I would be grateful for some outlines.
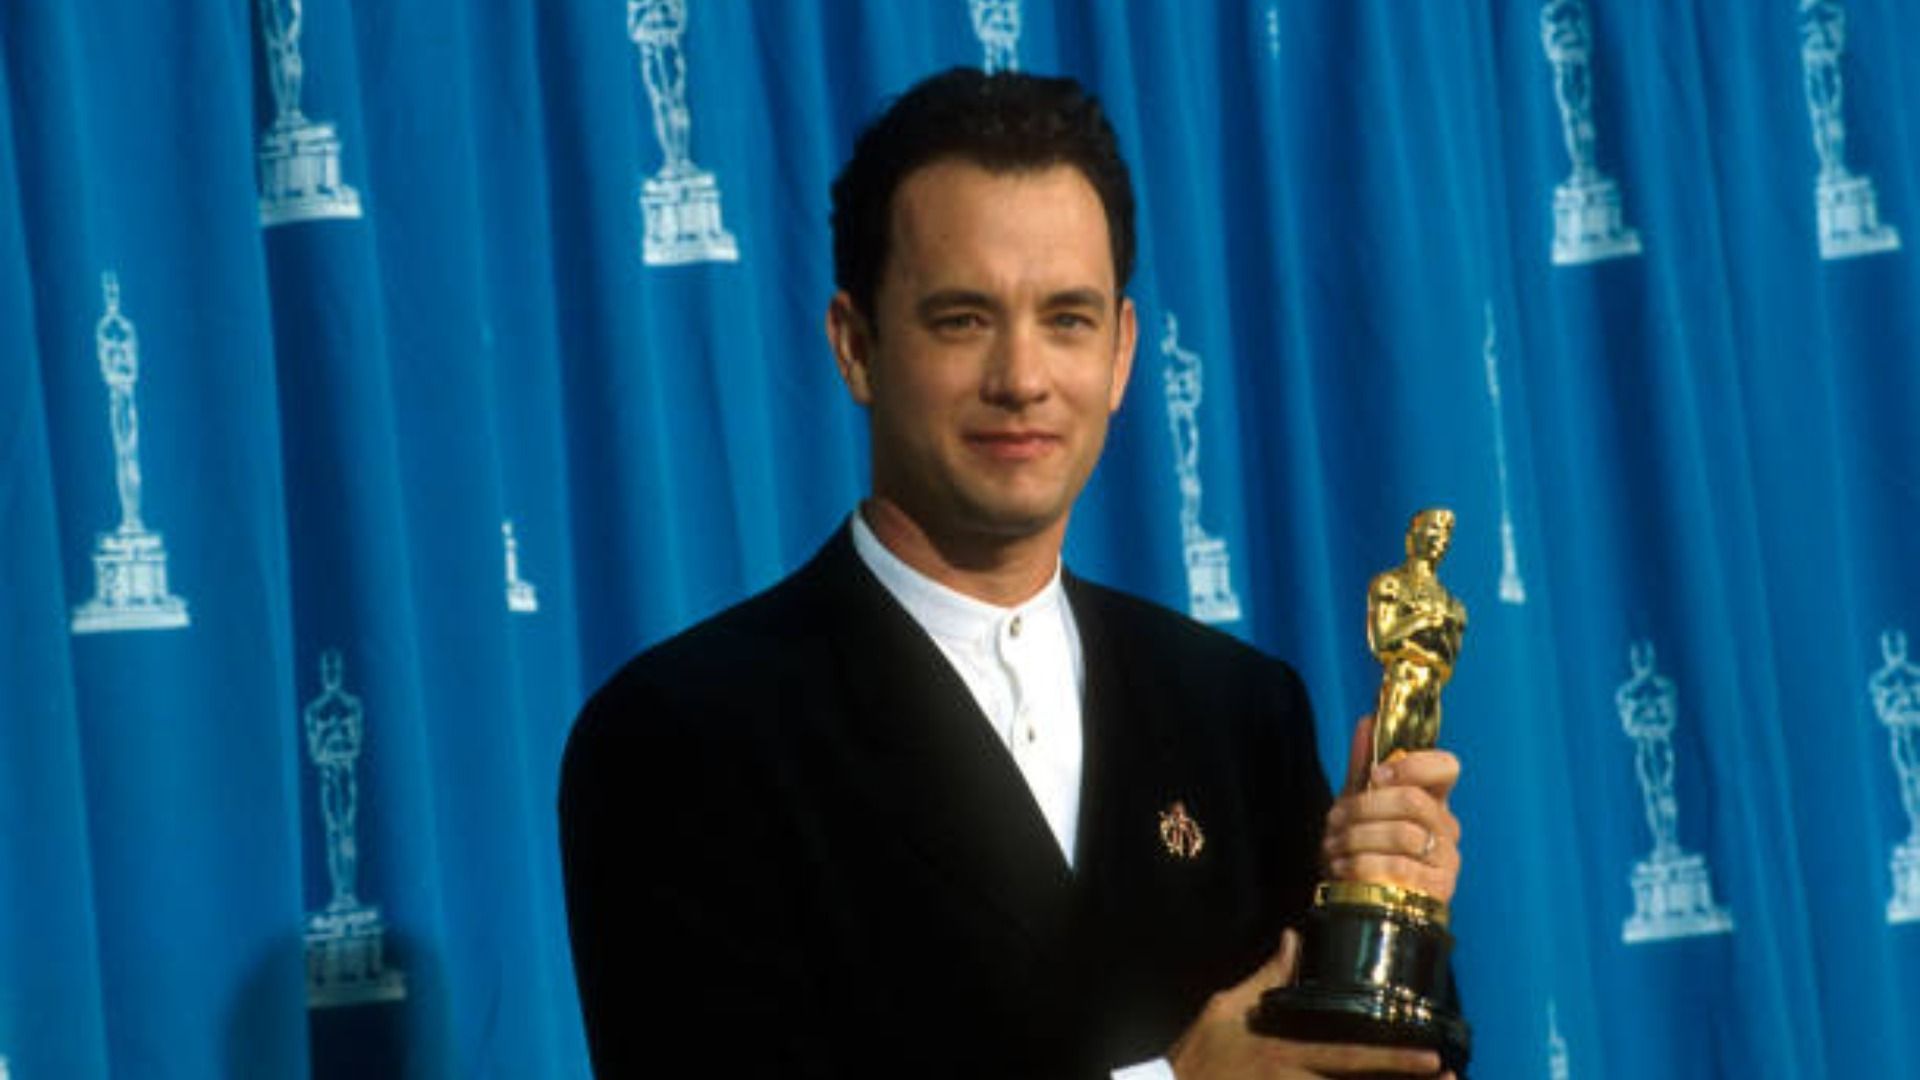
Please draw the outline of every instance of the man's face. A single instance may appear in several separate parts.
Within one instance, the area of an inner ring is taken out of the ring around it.
[[[1077,168],[1064,165],[1028,172],[992,173],[970,163],[947,159],[911,172],[894,194],[887,260],[877,288],[871,325],[842,292],[829,310],[828,327],[841,371],[856,401],[869,408],[875,496],[898,505],[934,542],[1023,537],[1064,528],[1068,512],[1098,459],[1111,413],[1119,406],[1131,366],[1137,326],[1131,301],[1118,300],[1106,217],[1098,195]]]

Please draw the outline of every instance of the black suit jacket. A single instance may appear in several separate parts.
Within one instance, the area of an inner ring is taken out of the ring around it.
[[[1303,686],[1288,666],[1170,611],[1069,576],[1065,583],[1085,655],[1084,765],[1075,867],[1070,871],[1018,769],[944,656],[861,563],[844,528],[808,565],[770,590],[638,656],[584,707],[567,749],[559,809],[574,959],[593,1057],[601,1076],[1092,1076],[1163,1053],[1214,992],[1241,980],[1264,960],[1310,900],[1328,795]],[[1191,859],[1170,852],[1160,836],[1160,815],[1178,801],[1201,829],[1205,843]]]

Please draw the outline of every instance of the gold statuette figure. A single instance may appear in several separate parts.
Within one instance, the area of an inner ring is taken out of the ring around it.
[[[1452,945],[1447,904],[1441,899],[1398,885],[1366,881],[1322,881],[1305,920],[1296,982],[1266,991],[1250,1022],[1256,1031],[1285,1038],[1431,1048],[1449,1071],[1460,1072],[1470,1056],[1471,1032],[1454,1001],[1447,969]],[[1439,582],[1434,569],[1449,547],[1455,520],[1450,510],[1435,508],[1415,513],[1406,533],[1406,561],[1373,577],[1368,590],[1367,644],[1384,667],[1373,720],[1372,761],[1376,765],[1400,754],[1435,746],[1441,719],[1440,694],[1452,675],[1466,629],[1466,608]]]
[[[1431,748],[1436,744],[1441,720],[1441,691],[1451,677],[1467,623],[1465,607],[1438,580],[1435,567],[1449,548],[1455,518],[1450,509],[1436,508],[1421,511],[1413,517],[1406,536],[1407,559],[1401,565],[1374,576],[1368,591],[1368,646],[1384,668],[1376,705],[1373,740],[1373,760],[1376,765],[1403,751]]]

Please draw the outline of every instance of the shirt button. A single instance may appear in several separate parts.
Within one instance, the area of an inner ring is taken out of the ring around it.
[[[1025,729],[1026,741],[1030,744],[1037,741],[1037,731],[1032,725],[1028,725]]]
[[[1009,626],[1009,635],[1017,639],[1021,634],[1022,628],[1022,616],[1016,614],[1011,620]]]

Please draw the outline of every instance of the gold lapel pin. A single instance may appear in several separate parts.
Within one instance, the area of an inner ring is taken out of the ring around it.
[[[1170,855],[1190,860],[1198,857],[1204,846],[1205,839],[1198,823],[1188,813],[1183,801],[1177,800],[1159,814],[1159,836]]]

